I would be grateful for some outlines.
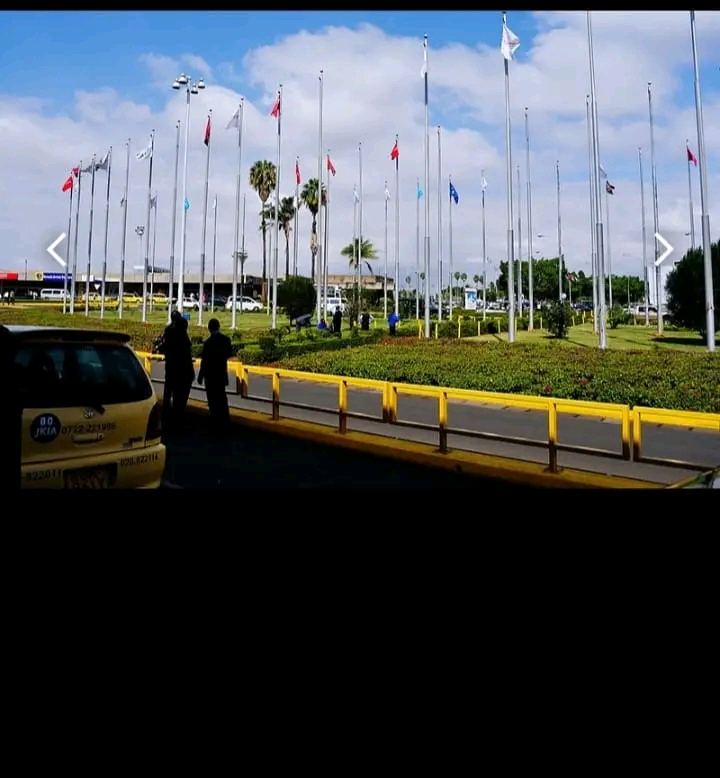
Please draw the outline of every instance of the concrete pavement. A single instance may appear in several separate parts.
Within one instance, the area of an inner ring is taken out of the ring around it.
[[[547,416],[544,412],[513,409],[467,402],[449,402],[449,427],[453,428],[520,438],[541,442],[547,440]],[[643,424],[643,452],[645,456],[679,459],[698,463],[698,471],[720,464],[720,436],[717,432]],[[281,401],[316,406],[323,411],[281,407],[281,416],[331,426],[337,426],[337,388],[326,384],[281,380]],[[349,411],[370,415],[372,419],[348,419],[348,429],[396,438],[437,445],[439,433],[426,430],[382,423],[382,398],[379,392],[348,389]],[[671,467],[634,463],[583,454],[560,452],[557,458],[560,466],[669,484],[687,477],[692,471]],[[566,444],[586,446],[621,453],[620,422],[561,414],[559,420],[559,441]],[[501,456],[532,462],[547,463],[547,450],[533,446],[469,437],[450,433],[447,438],[449,448]],[[430,399],[400,395],[398,403],[398,421],[437,424],[437,402]],[[251,375],[249,383],[250,395],[267,400],[271,398],[270,379]],[[229,394],[229,402],[234,407],[270,413],[269,403],[257,400],[244,400],[236,394]],[[164,370],[163,362],[153,362],[153,378],[162,378]],[[191,395],[203,401],[204,391],[198,387]]]

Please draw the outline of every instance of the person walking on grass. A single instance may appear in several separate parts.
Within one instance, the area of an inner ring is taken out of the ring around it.
[[[203,344],[200,367],[197,380],[200,385],[205,384],[206,394],[211,424],[217,433],[225,434],[229,427],[229,411],[226,390],[228,383],[228,374],[227,363],[233,352],[230,338],[220,331],[220,322],[213,317],[208,324],[208,328],[210,335]]]

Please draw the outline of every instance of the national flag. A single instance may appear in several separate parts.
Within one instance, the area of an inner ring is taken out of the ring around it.
[[[385,190],[384,192],[385,196],[385,200],[388,201],[390,200],[391,196],[387,186],[387,181],[385,185]]]
[[[184,208],[186,211],[189,210],[190,206],[190,203],[188,199],[186,198],[184,201]]]
[[[686,146],[687,156],[687,160],[692,163],[696,166],[698,165],[698,161],[696,157],[690,149],[689,146]]]
[[[568,273],[567,276],[568,281],[572,282],[576,281],[576,277],[577,278],[575,273]]]
[[[301,174],[299,166],[299,161],[300,160],[296,159],[295,167],[296,183],[299,186],[301,183]]]
[[[280,93],[279,93],[270,113],[273,118],[279,118],[281,109],[281,100]]]
[[[153,149],[152,138],[146,147],[146,148],[142,150],[136,154],[136,160],[143,160],[152,157]]]
[[[424,58],[423,65],[421,71],[421,78],[426,78],[428,73],[428,65],[427,42],[427,36],[425,36],[423,43],[423,60]]]
[[[209,146],[211,135],[211,118],[212,117],[208,116],[204,136],[204,145]]]
[[[606,181],[606,186],[605,184],[606,191],[609,195],[613,195],[614,194],[615,186],[613,185],[608,181]]]
[[[396,140],[393,147],[392,148],[390,154],[390,159],[393,160],[398,160],[399,156],[399,149],[397,140]]]
[[[96,171],[107,171],[108,169],[110,158],[110,151],[109,149],[99,163],[97,162],[95,167]]]
[[[327,170],[331,173],[332,177],[336,175],[336,170],[332,161],[328,153],[327,158]]]
[[[503,25],[501,47],[501,51],[506,61],[507,60],[513,60],[515,52],[520,45],[520,40],[507,26],[505,19],[503,17]]]
[[[239,128],[239,124],[240,110],[239,105],[225,129]]]
[[[482,191],[484,191],[487,189],[488,185],[488,184],[484,175],[483,174],[481,185]]]
[[[72,173],[77,179],[78,175],[79,177],[80,171],[79,167],[73,167],[72,169]]]
[[[457,191],[452,182],[450,182],[449,187],[449,193],[450,197],[455,203],[457,205],[459,201],[459,196]]]
[[[599,172],[602,179],[607,179],[607,174],[602,165],[599,165]]]
[[[73,176],[72,171],[65,181],[62,187],[62,192],[65,192],[73,188]]]
[[[156,208],[157,204],[157,192],[156,194],[150,197],[150,207],[152,208]]]
[[[93,170],[94,166],[94,162],[90,161],[85,167],[80,170],[80,173],[91,173]]]
[[[423,192],[422,188],[421,188],[419,183],[417,183],[417,199],[418,199],[422,198],[424,193]]]

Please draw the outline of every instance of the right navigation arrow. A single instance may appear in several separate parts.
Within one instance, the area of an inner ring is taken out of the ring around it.
[[[665,248],[664,252],[656,259],[655,264],[656,266],[660,266],[670,255],[674,250],[674,249],[659,233],[655,233],[655,237],[657,242],[661,244]]]

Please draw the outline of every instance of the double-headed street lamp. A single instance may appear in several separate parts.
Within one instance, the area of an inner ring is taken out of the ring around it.
[[[186,97],[185,140],[183,164],[182,207],[181,236],[181,244],[177,303],[178,309],[182,311],[182,303],[184,296],[184,281],[186,250],[186,236],[187,212],[189,205],[187,198],[187,179],[190,111],[190,95],[196,95],[206,87],[203,80],[194,81],[182,72],[171,85],[174,90],[186,89]]]

